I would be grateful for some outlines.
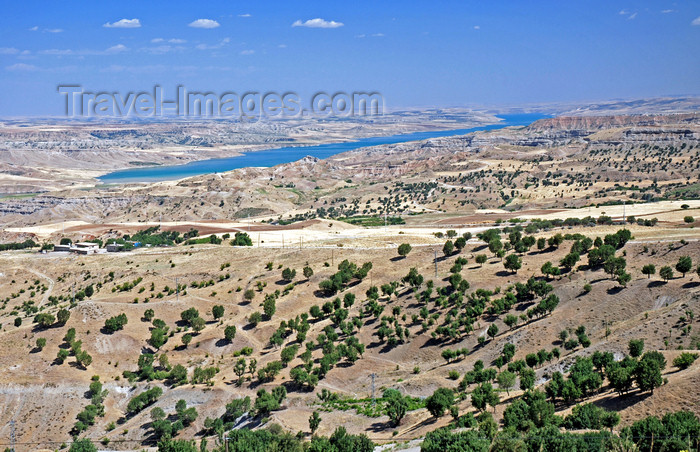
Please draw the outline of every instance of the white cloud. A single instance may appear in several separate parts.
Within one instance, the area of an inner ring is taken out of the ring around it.
[[[343,22],[329,21],[319,18],[313,18],[315,19],[310,19],[303,22],[300,20],[295,21],[292,25],[292,27],[297,27],[320,28],[338,28],[344,26]]]
[[[662,14],[666,14],[676,12],[676,10],[672,9],[665,9],[667,10],[662,10],[661,12]]]
[[[479,25],[475,25],[473,28],[476,30],[480,30],[480,26]]]
[[[0,54],[3,55],[11,55],[19,53],[19,50],[15,48],[1,47],[0,48]]]
[[[117,45],[107,48],[105,52],[108,53],[118,53],[123,52],[128,50],[128,49],[125,45],[121,44],[117,44]]]
[[[382,33],[376,33],[371,35],[373,37],[383,37],[386,36]]]
[[[700,26],[700,15],[698,18],[694,19],[691,23],[691,25],[696,26]]]
[[[39,69],[36,66],[22,63],[16,63],[16,64],[9,66],[6,67],[6,70],[11,71],[35,71]]]
[[[355,37],[361,39],[366,37],[366,35],[364,34],[358,34],[360,35],[356,35]]]
[[[107,23],[103,24],[103,27],[108,28],[140,28],[141,26],[140,20],[137,18],[131,19],[127,19],[125,18],[118,21],[111,23]]]
[[[629,14],[629,12],[623,9],[624,10],[620,10],[619,12],[619,15],[625,15]]]
[[[628,18],[628,20],[632,20],[636,18],[637,14],[637,12],[630,14]]]
[[[251,55],[255,53],[255,51],[253,50],[244,50],[240,52],[240,55]]]
[[[251,14],[245,13],[247,14],[240,14],[237,16],[243,18],[247,18],[251,17]]]
[[[46,50],[40,50],[38,53],[42,55],[65,56],[70,55],[77,53],[70,49],[48,49]]]
[[[81,50],[63,49],[51,49],[41,50],[36,53],[41,55],[59,56],[76,56],[81,57],[91,55],[109,55],[123,52],[129,50],[124,44],[118,44],[103,50],[93,50],[85,49]]]
[[[196,28],[210,29],[219,27],[220,25],[217,21],[209,19],[198,19],[188,24],[189,27]]]
[[[287,45],[285,44],[280,44],[279,43],[278,48],[287,48]]]
[[[36,31],[38,30],[38,26],[36,26],[29,28],[28,31]]]
[[[175,44],[183,44],[187,42],[187,40],[183,39],[176,38],[172,38],[167,40],[168,43]],[[161,43],[166,42],[166,39],[160,38],[152,38],[150,42],[155,44],[156,43]]]
[[[219,43],[211,45],[203,44],[198,44],[195,49],[202,50],[209,50],[218,49],[223,47],[230,42],[230,38],[227,37],[220,41]]]
[[[60,33],[64,31],[65,30],[58,28],[54,28],[56,29],[46,29],[42,30],[45,32],[52,33]]]

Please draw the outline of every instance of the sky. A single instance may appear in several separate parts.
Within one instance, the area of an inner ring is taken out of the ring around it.
[[[81,85],[84,90],[118,92],[151,90],[156,83],[167,93],[175,93],[177,84],[191,90],[248,92],[298,92],[303,99],[317,92],[381,92],[387,108],[471,106],[514,106],[531,103],[573,102],[700,94],[700,1],[609,0],[605,1],[376,1],[201,1],[197,2],[5,0],[0,18],[0,116],[59,115],[64,112],[65,98],[57,92],[57,85]]]

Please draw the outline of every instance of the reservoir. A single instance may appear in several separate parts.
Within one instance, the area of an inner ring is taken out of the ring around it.
[[[464,129],[420,132],[388,136],[366,138],[350,142],[324,144],[312,146],[292,146],[266,150],[256,151],[233,157],[202,160],[180,165],[144,167],[134,168],[112,172],[100,177],[100,181],[105,184],[112,184],[150,182],[182,179],[187,177],[228,171],[240,168],[251,167],[270,167],[299,160],[307,156],[323,159],[345,152],[365,147],[416,141],[440,137],[462,135],[477,131],[498,129],[509,126],[525,126],[548,116],[540,113],[528,113],[526,114],[498,115],[503,119],[500,123]]]

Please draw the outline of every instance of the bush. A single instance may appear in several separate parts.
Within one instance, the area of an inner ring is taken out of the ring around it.
[[[110,318],[105,321],[104,329],[111,333],[112,333],[122,329],[128,323],[128,319],[125,313],[123,313],[116,316]]]
[[[441,417],[454,403],[454,393],[451,389],[445,388],[438,388],[434,393],[425,400],[426,409],[435,417]]]
[[[236,232],[234,236],[234,239],[230,241],[230,245],[233,246],[252,246],[253,244],[251,239],[247,233],[243,232]]]
[[[682,370],[686,369],[692,365],[699,356],[697,353],[683,352],[678,356],[674,359],[673,363],[674,367],[676,367]]]
[[[130,400],[127,405],[127,411],[131,416],[143,410],[144,408],[153,403],[162,395],[162,389],[156,386],[141,393]]]
[[[458,451],[487,452],[491,443],[490,439],[484,437],[484,435],[474,430],[469,430],[457,433],[451,433],[448,428],[440,428],[427,434],[421,446],[421,452],[435,452]]]
[[[215,305],[212,309],[212,314],[215,320],[217,320],[223,317],[225,310],[224,306],[220,305]]]
[[[82,439],[78,439],[74,441],[71,445],[69,452],[98,452],[96,447],[89,439],[86,438]]]

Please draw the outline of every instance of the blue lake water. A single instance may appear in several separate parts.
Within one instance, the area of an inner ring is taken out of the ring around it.
[[[325,144],[313,146],[293,146],[252,152],[234,157],[196,161],[181,165],[142,167],[117,171],[98,177],[101,182],[107,184],[134,183],[175,180],[198,175],[229,171],[235,169],[249,167],[270,167],[299,160],[308,155],[322,159],[341,153],[365,147],[414,141],[440,137],[462,135],[477,131],[498,129],[509,126],[525,126],[548,115],[529,113],[527,114],[499,115],[503,120],[501,123],[464,129],[422,132],[389,136],[366,138],[351,142]]]

